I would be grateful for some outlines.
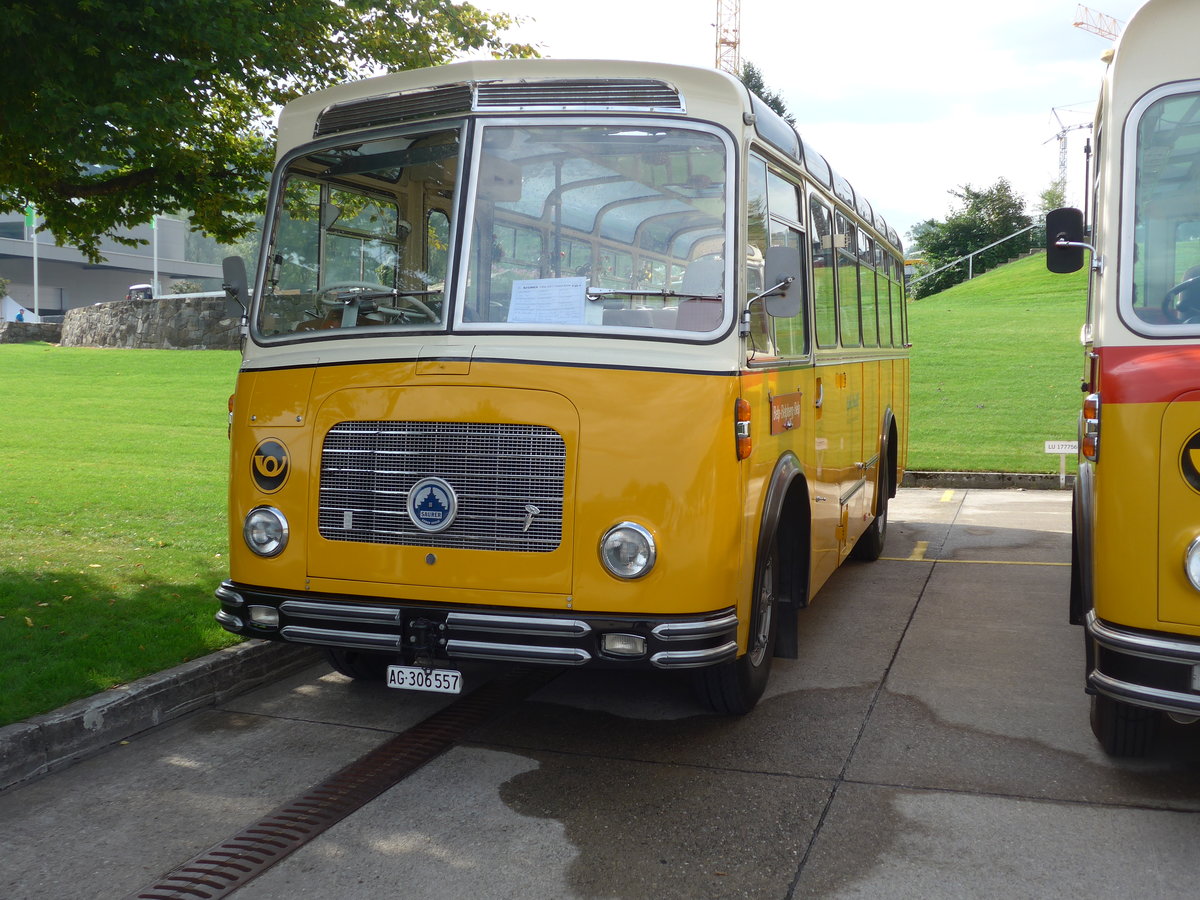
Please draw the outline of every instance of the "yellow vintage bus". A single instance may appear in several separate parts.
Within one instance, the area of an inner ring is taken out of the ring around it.
[[[1163,714],[1185,723],[1200,717],[1200,276],[1200,65],[1190,39],[1200,28],[1200,7],[1190,0],[1149,0],[1129,22],[1107,67],[1094,126],[1095,154],[1089,165],[1089,223],[1078,209],[1057,210],[1047,217],[1048,264],[1052,271],[1077,271],[1091,250],[1088,306],[1082,333],[1084,360],[1079,469],[1075,487],[1070,619],[1086,628],[1086,690],[1091,694],[1093,731],[1111,755],[1141,755],[1147,751]]]
[[[249,306],[243,360],[231,405],[230,578],[218,588],[220,624],[240,635],[319,645],[339,672],[405,689],[458,692],[463,660],[696,672],[702,696],[718,712],[750,710],[764,690],[773,655],[796,655],[797,615],[849,553],[877,558],[906,458],[908,373],[902,249],[894,230],[798,133],[732,77],[714,70],[628,62],[536,60],[472,62],[394,74],[303,97],[282,111],[260,263],[251,284],[235,259],[227,262],[229,289]]]

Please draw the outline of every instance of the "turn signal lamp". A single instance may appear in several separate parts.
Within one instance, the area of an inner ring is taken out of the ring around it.
[[[735,431],[737,455],[738,460],[745,460],[751,455],[752,449],[751,426],[751,406],[747,400],[739,398],[735,403]]]
[[[611,633],[607,633],[602,636],[601,641],[603,652],[608,655],[626,657],[639,657],[645,654],[646,641],[644,637],[636,635]]]
[[[1091,393],[1085,399],[1083,405],[1081,442],[1080,447],[1083,456],[1094,462],[1098,460],[1100,429],[1100,396],[1096,393]]]
[[[268,607],[255,605],[249,606],[249,613],[252,623],[260,627],[271,628],[277,628],[279,625],[279,614],[276,609]]]

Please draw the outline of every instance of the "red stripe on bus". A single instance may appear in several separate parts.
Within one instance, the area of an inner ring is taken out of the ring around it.
[[[1099,349],[1101,378],[1100,383],[1102,402],[1107,403],[1166,403],[1188,391],[1200,389],[1200,347],[1174,345],[1153,347],[1108,347]]]

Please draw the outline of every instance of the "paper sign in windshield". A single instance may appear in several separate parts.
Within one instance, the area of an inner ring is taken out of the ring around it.
[[[531,324],[585,325],[586,278],[571,277],[533,280],[518,280],[513,282],[508,318],[508,323]]]

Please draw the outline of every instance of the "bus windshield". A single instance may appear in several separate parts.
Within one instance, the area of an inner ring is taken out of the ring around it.
[[[1143,322],[1159,326],[1162,333],[1172,330],[1194,333],[1200,324],[1200,170],[1200,92],[1173,92],[1148,104],[1137,125],[1132,273],[1134,314]]]
[[[278,188],[266,280],[255,324],[261,337],[316,336],[333,330],[441,329],[445,321],[444,295],[451,221],[460,150],[460,132],[453,129],[351,144],[313,151],[296,158],[285,170]]]
[[[517,328],[652,329],[711,332],[726,320],[726,147],[717,135],[688,129],[634,125],[555,125],[491,125],[481,129],[462,313],[463,323],[503,324]]]
[[[464,185],[457,184],[464,134],[460,127],[318,149],[296,157],[286,168],[277,187],[266,280],[254,325],[260,339],[344,336],[383,331],[574,331],[642,335],[649,329],[693,336],[725,328],[732,320],[726,248],[730,220],[728,142],[713,131],[646,124],[522,124],[505,122],[478,125]],[[457,199],[463,193],[470,208],[465,225],[455,225]],[[452,309],[448,281],[458,270],[457,303]],[[456,267],[452,251],[459,230],[463,257]]]

